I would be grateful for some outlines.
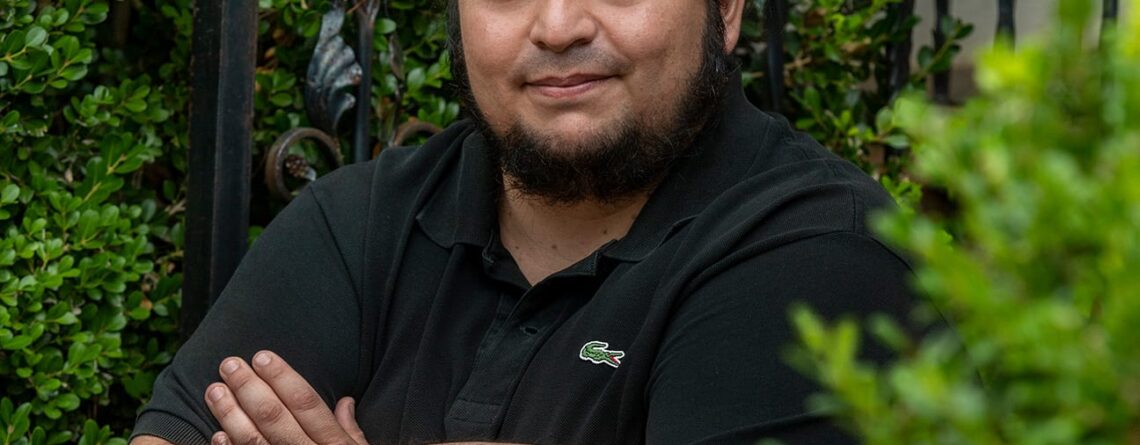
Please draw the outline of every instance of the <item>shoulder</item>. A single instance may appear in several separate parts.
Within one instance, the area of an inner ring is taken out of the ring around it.
[[[874,213],[895,208],[894,201],[878,182],[849,162],[838,157],[805,134],[792,130],[785,120],[766,116],[769,129],[763,138],[757,139],[749,149],[757,153],[746,173],[733,185],[717,195],[691,223],[694,227],[689,232],[701,237],[735,238],[731,244],[738,246],[760,242],[790,242],[832,232],[848,232],[862,236],[875,237],[867,222]]]
[[[752,270],[759,264],[790,264],[800,261],[792,256],[810,256],[817,265],[859,262],[879,264],[882,273],[895,274],[910,268],[905,258],[882,242],[869,224],[874,214],[895,209],[895,202],[877,182],[852,164],[836,156],[806,135],[792,130],[783,119],[764,115],[765,136],[748,142],[755,145],[747,149],[755,153],[746,172],[734,184],[712,198],[703,209],[675,233],[680,244],[677,251],[685,252],[685,259],[674,263],[676,275],[685,278],[684,288],[693,290],[719,275],[738,268]],[[892,279],[905,277],[892,275]]]
[[[344,166],[330,173],[307,187],[303,193],[309,193],[330,221],[354,220],[363,221],[375,211],[381,211],[390,215],[400,214],[400,210],[411,211],[417,204],[419,199],[445,177],[461,149],[464,139],[474,131],[474,125],[466,121],[460,121],[450,126],[442,132],[432,137],[423,146],[396,147],[386,148],[376,158],[366,162]]]
[[[875,211],[891,209],[895,206],[894,201],[878,182],[850,162],[839,157],[805,133],[794,130],[782,116],[770,117],[770,130],[764,143],[769,146],[755,148],[771,154],[765,162],[754,164],[747,177],[732,191],[748,196],[745,207],[752,209],[780,207],[779,213],[807,219],[814,226],[825,226],[835,230],[845,230],[863,234],[870,234],[866,224],[868,216]]]
[[[460,121],[450,126],[442,132],[432,137],[422,146],[391,147],[383,150],[376,158],[366,162],[344,166],[323,177],[308,187],[323,202],[369,198],[372,192],[407,191],[422,188],[437,172],[446,160],[457,155],[464,139],[474,131],[474,125],[466,121]]]

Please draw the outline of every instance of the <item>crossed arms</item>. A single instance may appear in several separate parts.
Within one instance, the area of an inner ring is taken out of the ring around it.
[[[355,418],[355,401],[349,397],[340,398],[334,410],[330,410],[319,395],[305,379],[280,357],[269,351],[261,351],[254,356],[251,364],[235,356],[225,359],[218,369],[223,381],[207,387],[204,397],[207,405],[223,429],[212,436],[211,443],[215,445],[314,445],[318,444],[363,445],[368,443]],[[166,445],[171,443],[155,436],[142,436],[134,439],[131,445]],[[482,443],[467,443],[464,445],[478,445]]]

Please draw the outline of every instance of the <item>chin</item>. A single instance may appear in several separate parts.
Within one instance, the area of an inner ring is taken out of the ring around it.
[[[523,123],[524,127],[547,142],[550,147],[559,151],[575,151],[597,144],[599,140],[611,139],[620,133],[623,126],[633,124],[635,120],[610,119],[605,121],[591,120],[577,120],[570,122],[561,122],[556,125]]]

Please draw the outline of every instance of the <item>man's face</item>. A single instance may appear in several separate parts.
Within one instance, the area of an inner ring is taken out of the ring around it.
[[[610,201],[650,188],[691,140],[704,121],[721,92],[726,70],[724,32],[721,19],[714,4],[706,0],[458,0],[452,12],[458,14],[461,40],[459,80],[476,117],[484,127],[501,168],[525,192],[546,197],[555,202],[573,202],[588,198]]]

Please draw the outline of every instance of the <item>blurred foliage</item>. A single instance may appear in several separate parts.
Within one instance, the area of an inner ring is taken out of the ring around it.
[[[736,52],[742,62],[744,84],[753,101],[769,109],[776,103],[797,129],[806,132],[837,154],[855,163],[881,182],[901,204],[914,207],[921,195],[920,187],[905,173],[911,160],[906,137],[894,126],[890,104],[897,94],[904,91],[925,90],[926,80],[931,74],[947,71],[960,49],[959,42],[973,31],[971,26],[949,16],[938,25],[948,38],[939,48],[925,47],[918,49],[917,67],[899,80],[899,85],[892,85],[893,50],[904,43],[918,22],[918,17],[900,14],[902,0],[812,0],[790,1],[784,37],[784,97],[772,99],[767,52],[767,31],[764,27],[765,0],[752,0],[742,31],[743,35]]]
[[[179,345],[176,326],[181,298],[182,223],[185,209],[192,0],[0,0],[0,443],[122,443],[156,375]],[[897,0],[853,1],[800,0],[789,14],[785,111],[795,124],[875,175],[904,202],[914,202],[918,189],[905,176],[906,151],[886,107],[892,97],[883,85],[889,62],[887,50],[908,32],[914,21],[896,25],[885,13]],[[447,86],[450,74],[442,7],[409,0],[388,0],[380,12],[373,37],[372,132],[376,149],[388,144],[400,123],[414,119],[445,127],[461,113]],[[328,0],[259,0],[258,49],[255,81],[253,235],[279,210],[262,185],[263,153],[284,131],[309,124],[304,108],[302,86]],[[751,10],[739,50],[750,95],[763,104],[765,87],[761,3]],[[926,73],[946,67],[955,50],[953,40],[944,48],[931,50],[907,85],[917,89]],[[949,20],[951,35],[964,36],[969,28]],[[346,21],[345,41],[354,42],[355,20]],[[341,146],[348,147],[348,128],[341,128]]]
[[[879,318],[866,325],[875,338],[899,352],[898,360],[878,366],[855,359],[861,332],[855,320],[825,323],[803,308],[793,314],[802,341],[796,361],[829,390],[815,404],[834,411],[849,428],[871,444],[1140,444],[1140,338],[1134,330],[1140,323],[1140,91],[1140,9],[1116,28],[1109,26],[1100,45],[1085,38],[1096,3],[1092,0],[1061,0],[1050,32],[1032,41],[1019,41],[1016,51],[1006,41],[979,57],[977,79],[982,94],[958,109],[943,109],[916,98],[903,99],[895,108],[894,121],[915,139],[916,175],[947,189],[958,203],[958,212],[941,221],[905,210],[880,218],[880,232],[918,258],[916,286],[930,300],[915,316],[930,332],[920,338],[909,337],[898,323]],[[934,323],[936,306],[949,319],[956,335]]]

